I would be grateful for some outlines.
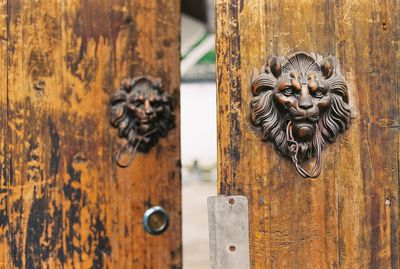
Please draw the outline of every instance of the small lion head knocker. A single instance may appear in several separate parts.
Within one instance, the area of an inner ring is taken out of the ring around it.
[[[261,73],[255,77],[252,84],[251,119],[253,125],[261,130],[263,141],[272,141],[283,155],[291,158],[300,176],[313,178],[318,177],[321,171],[321,151],[328,142],[334,142],[338,133],[346,130],[350,122],[350,112],[348,91],[346,82],[340,72],[334,57],[330,56],[318,61],[308,54],[303,52],[299,52],[287,58],[281,57],[271,57]],[[316,162],[310,173],[300,165],[312,157],[316,157]]]
[[[175,115],[173,111],[173,107],[172,100],[162,88],[160,80],[147,77],[135,77],[135,78],[123,80],[119,89],[110,97],[111,109],[111,125],[118,129],[118,136],[126,139],[126,143],[117,154],[116,158],[117,164],[121,167],[128,167],[137,152],[147,153],[158,141],[160,137],[165,137],[171,129],[175,128]],[[121,159],[123,154],[128,154],[128,162],[122,163]]]

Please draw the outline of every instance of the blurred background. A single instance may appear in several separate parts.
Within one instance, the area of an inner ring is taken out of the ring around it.
[[[217,149],[216,112],[215,56],[214,11],[214,0],[181,0],[181,8],[181,25],[181,74],[182,78],[181,93],[181,132],[182,170],[182,204],[183,226],[183,268],[190,269],[204,269],[209,268],[208,222],[207,215],[207,197],[216,195],[216,171]]]

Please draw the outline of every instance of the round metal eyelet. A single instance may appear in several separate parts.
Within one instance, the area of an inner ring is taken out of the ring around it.
[[[159,235],[166,231],[168,227],[169,223],[169,218],[167,212],[160,206],[154,206],[146,211],[144,214],[143,219],[143,225],[146,232],[153,235]]]

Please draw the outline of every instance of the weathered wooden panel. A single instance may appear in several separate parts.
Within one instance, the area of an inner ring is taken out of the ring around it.
[[[7,163],[5,147],[7,131],[6,127],[7,109],[7,37],[8,39],[7,30],[7,1],[0,1],[0,90],[0,123],[2,127],[0,138],[0,183],[0,268],[7,266],[11,260],[8,253],[9,248],[5,247],[8,240],[7,234],[8,232],[8,209],[7,202],[8,198],[7,194],[8,190],[8,183],[6,179],[7,170],[6,169]]]
[[[399,169],[399,73],[400,1],[331,1],[323,0],[303,1],[217,0],[217,65],[219,121],[219,160],[218,185],[220,194],[231,195],[244,195],[249,198],[250,214],[250,239],[252,268],[400,268]],[[249,120],[252,76],[256,74],[270,55],[289,55],[298,51],[304,51],[336,56],[341,64],[341,70],[348,83],[352,113],[352,120],[349,130],[324,149],[322,174],[316,179],[304,179],[298,174],[291,161],[284,158],[277,152],[272,143],[262,143],[258,132],[251,128]]]
[[[6,155],[0,154],[7,169],[2,174],[0,197],[3,202],[0,207],[0,233],[1,268],[181,268],[179,112],[179,1],[116,0],[44,1],[13,0],[1,5],[1,33],[0,44],[2,59],[0,67],[1,107],[1,120],[4,127]],[[139,154],[129,168],[123,169],[115,166],[115,154],[123,142],[117,139],[117,133],[109,124],[109,98],[124,77],[147,75],[161,77],[166,90],[172,95],[176,105],[176,128],[147,154]],[[143,214],[148,207],[157,204],[163,206],[170,214],[170,227],[167,232],[157,237],[145,234],[141,222]],[[8,24],[4,23],[5,12],[8,17]]]

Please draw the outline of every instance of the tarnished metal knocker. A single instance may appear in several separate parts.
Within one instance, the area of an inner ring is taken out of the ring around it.
[[[111,125],[118,129],[118,135],[126,140],[125,144],[116,155],[116,162],[119,167],[128,167],[133,160],[137,152],[147,153],[159,141],[160,137],[165,137],[171,129],[175,128],[175,117],[173,103],[169,95],[162,89],[161,80],[149,77],[142,76],[123,80],[119,89],[110,97],[111,111]]]
[[[346,130],[350,122],[350,112],[347,84],[344,78],[340,73],[340,69],[336,60],[333,56],[323,57],[316,54],[308,54],[301,51],[286,58],[281,56],[274,56],[270,58],[259,74],[255,76],[252,83],[251,122],[261,132],[263,140],[273,142],[280,152],[291,159],[300,175],[306,178],[313,178],[318,177],[321,171],[322,161],[321,153],[324,146],[334,141],[339,133]],[[307,171],[301,164],[313,157],[317,158],[315,164],[311,171]]]

